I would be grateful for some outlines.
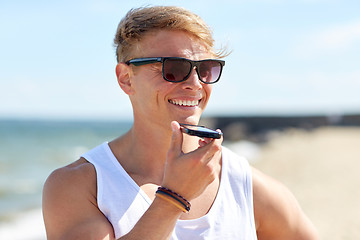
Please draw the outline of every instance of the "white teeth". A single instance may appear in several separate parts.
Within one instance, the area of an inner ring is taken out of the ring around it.
[[[185,101],[187,100],[169,100],[170,103],[181,106],[190,106],[188,107],[196,106],[200,103],[199,102],[198,100],[189,101],[191,100]]]

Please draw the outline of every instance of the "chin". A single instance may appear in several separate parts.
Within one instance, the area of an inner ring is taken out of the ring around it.
[[[180,118],[176,119],[176,121],[180,122],[178,123],[190,124],[194,125],[198,125],[200,118],[199,116],[188,116],[190,117]]]

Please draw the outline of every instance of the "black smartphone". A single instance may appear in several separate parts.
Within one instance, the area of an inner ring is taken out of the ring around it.
[[[207,128],[203,126],[196,125],[184,124],[180,123],[181,129],[182,132],[193,136],[197,136],[203,138],[209,138],[220,139],[223,134],[211,129]]]

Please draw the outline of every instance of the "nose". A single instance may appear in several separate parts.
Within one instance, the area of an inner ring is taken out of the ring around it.
[[[196,90],[201,88],[202,86],[201,82],[199,78],[199,74],[197,70],[197,67],[194,67],[191,72],[189,78],[183,82],[183,87],[186,89]]]

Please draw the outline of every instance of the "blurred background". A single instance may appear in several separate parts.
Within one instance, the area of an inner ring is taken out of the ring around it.
[[[221,128],[225,136],[225,145],[248,158],[251,164],[285,184],[296,196],[304,210],[318,229],[322,239],[360,239],[360,224],[359,217],[360,183],[357,173],[360,167],[360,98],[358,93],[360,89],[360,2],[355,0],[293,0],[223,0],[174,1],[170,0],[135,1],[95,0],[33,1],[0,1],[0,239],[46,239],[41,214],[41,194],[43,183],[52,170],[76,160],[82,153],[105,141],[109,141],[128,130],[131,126],[132,116],[130,103],[126,95],[118,87],[115,74],[115,52],[112,41],[119,21],[131,8],[149,5],[175,5],[184,7],[200,15],[212,28],[218,49],[225,46],[233,52],[226,59],[226,64],[221,81],[214,86],[213,94],[202,121],[210,127]]]

